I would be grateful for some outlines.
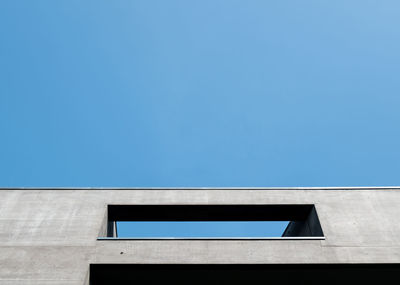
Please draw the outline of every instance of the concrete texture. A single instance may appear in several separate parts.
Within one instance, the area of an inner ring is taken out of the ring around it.
[[[0,284],[30,284],[81,285],[88,284],[89,264],[102,263],[203,263],[207,264],[224,263],[242,264],[321,263],[400,263],[400,188],[386,188],[332,188],[320,189],[316,188],[270,189],[164,189],[0,189]],[[314,204],[325,236],[324,240],[98,240],[99,234],[104,233],[107,204],[287,204]]]

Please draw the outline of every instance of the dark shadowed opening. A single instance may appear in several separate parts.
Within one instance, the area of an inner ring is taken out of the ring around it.
[[[257,238],[280,237],[286,238],[307,237],[323,237],[322,229],[314,205],[108,205],[107,238],[115,239],[120,238],[144,239],[181,238]],[[124,232],[118,235],[118,228]],[[276,227],[274,232],[272,227]]]
[[[234,264],[230,265],[224,264],[163,264],[92,264],[90,267],[90,285],[147,284],[203,284],[212,284],[219,285],[228,284],[306,284],[336,284],[340,285],[349,284],[397,284],[396,281],[400,275],[400,264],[257,264]]]

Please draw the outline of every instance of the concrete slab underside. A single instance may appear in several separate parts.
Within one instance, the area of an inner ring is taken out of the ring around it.
[[[59,189],[0,189],[0,284],[88,284],[89,264],[105,263],[109,264],[120,263],[145,264],[149,263],[164,264],[279,264],[340,263],[400,263],[400,224],[397,219],[400,215],[400,189],[376,188],[372,189],[192,189]],[[107,204],[310,204],[315,204],[326,240],[231,240],[227,241],[209,240],[136,240],[110,241],[97,239],[105,221]]]

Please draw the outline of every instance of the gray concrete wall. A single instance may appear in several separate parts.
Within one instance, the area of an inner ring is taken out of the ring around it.
[[[400,188],[340,189],[301,189],[111,189],[0,189],[0,284],[33,284],[82,285],[87,284],[90,263],[400,263]],[[326,240],[163,240],[96,240],[100,232],[104,232],[106,209],[107,204],[315,204]]]

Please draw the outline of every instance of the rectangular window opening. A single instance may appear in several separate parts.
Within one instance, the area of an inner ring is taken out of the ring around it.
[[[230,284],[278,284],[282,285],[305,284],[337,284],[346,285],[361,284],[365,285],[374,284],[392,284],[397,280],[400,273],[400,264],[90,264],[90,285],[130,284],[186,284],[197,285],[209,284],[213,285]]]
[[[106,236],[102,236],[98,239],[271,239],[279,238],[282,239],[311,238],[320,239],[324,237],[314,205],[108,205],[108,214]]]

